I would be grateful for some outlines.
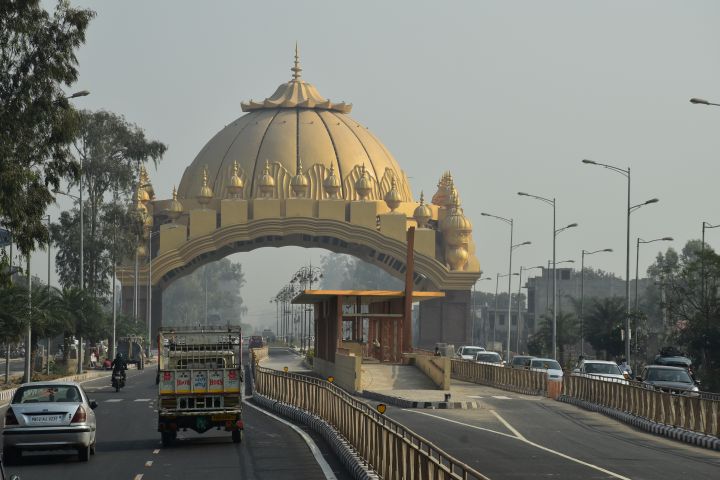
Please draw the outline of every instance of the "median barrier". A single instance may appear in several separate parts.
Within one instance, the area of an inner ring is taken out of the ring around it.
[[[543,372],[538,372],[522,369],[516,369],[488,364],[478,363],[469,360],[451,359],[451,372],[452,378],[531,395],[544,395],[548,387],[547,375]]]

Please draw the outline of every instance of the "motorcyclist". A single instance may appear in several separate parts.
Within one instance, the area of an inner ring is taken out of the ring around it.
[[[116,373],[120,373],[124,382],[126,379],[126,375],[125,370],[127,370],[127,363],[126,363],[122,353],[117,353],[116,358],[112,362],[111,366],[113,370],[112,375],[114,376]]]

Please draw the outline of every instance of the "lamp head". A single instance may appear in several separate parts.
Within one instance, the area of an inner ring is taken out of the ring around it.
[[[528,196],[528,194],[524,192],[518,192],[516,193],[520,196]]]
[[[578,225],[578,223],[571,223],[573,224],[569,224],[566,228],[570,228],[577,227]]]
[[[691,98],[690,101],[691,103],[696,104],[700,104],[709,105],[709,101],[703,99],[697,98]]]
[[[483,212],[481,212],[481,216],[491,216],[490,214]]]
[[[674,238],[672,237],[664,237],[660,240],[667,241],[674,241]]]
[[[88,95],[91,93],[87,90],[83,90],[76,92],[71,95],[68,97],[66,98],[72,98],[83,97]]]
[[[584,159],[583,158],[582,163],[589,164],[596,164],[596,162],[588,159]]]
[[[651,204],[659,202],[659,200],[658,198],[654,198],[645,202],[645,204]]]
[[[604,252],[613,252],[613,249],[608,248],[608,249],[601,250]]]

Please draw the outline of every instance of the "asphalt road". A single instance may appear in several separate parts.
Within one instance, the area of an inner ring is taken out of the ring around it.
[[[542,478],[565,479],[703,479],[720,478],[720,453],[683,444],[641,432],[601,415],[548,399],[521,395],[484,387],[477,400],[482,408],[475,410],[437,410],[388,408],[387,415],[412,429],[460,460],[469,464],[492,479],[535,479]]]
[[[12,358],[9,363],[10,365],[10,375],[13,376],[19,375],[23,375],[24,371],[24,358]],[[0,377],[4,378],[6,367],[6,362],[3,357],[0,361]]]
[[[19,473],[23,480],[43,479],[68,480],[99,478],[106,480],[200,479],[231,478],[267,480],[298,479],[322,479],[326,478],[306,443],[294,430],[247,405],[244,410],[245,431],[242,444],[232,444],[229,432],[213,431],[200,435],[190,431],[179,433],[177,443],[171,447],[162,447],[159,434],[156,430],[156,399],[155,370],[151,368],[142,371],[128,370],[128,385],[118,393],[111,389],[107,377],[82,384],[90,396],[100,404],[96,410],[98,427],[97,440],[97,452],[88,463],[80,463],[72,452],[26,453],[19,464],[7,468],[8,473]],[[347,478],[342,472],[337,478]]]

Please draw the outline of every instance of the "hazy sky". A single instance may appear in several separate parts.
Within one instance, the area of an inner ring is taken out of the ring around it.
[[[93,93],[74,102],[80,108],[113,110],[144,128],[148,136],[170,145],[158,171],[150,171],[156,194],[165,199],[204,144],[218,131],[241,115],[240,101],[269,97],[278,85],[289,80],[295,41],[300,43],[303,78],[314,84],[326,98],[354,103],[352,115],[385,143],[409,177],[415,198],[423,190],[430,197],[443,170],[452,171],[467,216],[472,220],[480,263],[487,276],[507,271],[508,228],[503,223],[479,216],[482,211],[516,219],[516,239],[533,243],[516,251],[515,265],[535,266],[551,258],[552,210],[542,203],[515,195],[518,190],[558,199],[558,227],[575,221],[581,225],[558,236],[558,259],[573,258],[579,265],[581,249],[613,248],[616,252],[588,258],[586,264],[624,276],[626,180],[610,171],[580,164],[582,157],[633,169],[633,204],[656,196],[661,200],[632,214],[633,271],[635,238],[675,237],[671,245],[680,249],[688,239],[700,237],[702,220],[719,223],[717,183],[720,178],[720,108],[689,104],[690,96],[720,100],[720,1],[507,1],[431,2],[409,1],[207,2],[169,1],[76,2],[98,11],[78,56],[81,75],[76,87]],[[323,251],[290,248],[238,254],[249,279],[244,294],[253,317],[275,312],[268,301],[297,268],[312,257],[315,263]],[[645,269],[663,244],[641,246],[640,269]],[[706,232],[709,245],[720,246],[720,230]],[[494,292],[495,282],[485,281],[478,286]],[[44,269],[41,257],[37,258],[33,268]]]

